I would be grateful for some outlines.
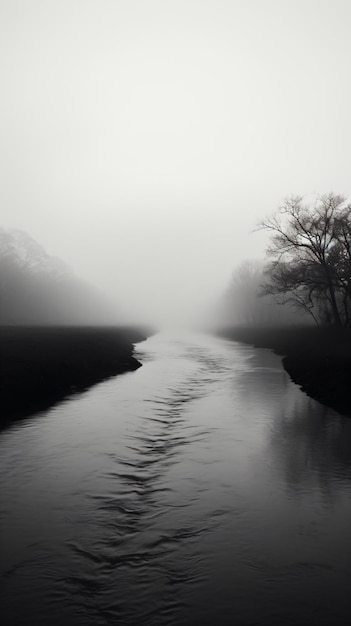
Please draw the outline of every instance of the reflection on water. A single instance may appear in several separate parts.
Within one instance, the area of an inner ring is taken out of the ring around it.
[[[338,498],[338,490],[343,489],[349,489],[351,477],[351,420],[343,418],[325,407],[322,407],[315,402],[302,397],[295,397],[288,411],[284,411],[275,422],[269,447],[274,448],[274,455],[283,470],[288,485],[296,491],[302,491],[311,488],[311,483],[317,488],[323,490],[323,495],[327,500]],[[329,470],[333,466],[333,473]]]
[[[351,513],[351,422],[303,395],[281,367],[279,358],[269,352],[206,336],[174,337],[160,334],[137,346],[144,368],[107,381],[24,423],[15,425],[0,436],[0,533],[3,541],[1,567],[1,605],[6,624],[156,624],[348,624],[348,580],[351,570],[348,536]]]

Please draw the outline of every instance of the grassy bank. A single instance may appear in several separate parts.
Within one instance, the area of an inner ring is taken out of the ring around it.
[[[84,390],[93,384],[116,374],[137,369],[141,365],[133,356],[133,343],[144,340],[150,332],[129,327],[104,328],[100,327],[0,327],[0,422],[4,423],[47,408],[74,391]]]
[[[218,330],[216,334],[234,340],[251,344],[257,347],[268,348],[283,356],[283,365],[293,381],[300,385],[308,395],[343,414],[351,416],[351,330],[310,327],[262,328],[235,327]]]

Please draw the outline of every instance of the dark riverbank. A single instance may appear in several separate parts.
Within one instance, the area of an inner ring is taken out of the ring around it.
[[[0,327],[0,420],[2,424],[12,420],[24,417],[38,411],[46,409],[73,392],[83,390],[96,383],[114,375],[137,369],[141,364],[133,357],[134,348],[133,344],[144,340],[152,332],[130,327],[5,327]]]
[[[283,366],[294,382],[301,386],[302,390],[311,397],[345,415],[351,416],[351,331],[326,328],[305,327],[269,328],[240,328],[236,327],[218,330],[215,334],[234,340],[251,344],[257,347],[268,348],[283,356],[282,360]]]

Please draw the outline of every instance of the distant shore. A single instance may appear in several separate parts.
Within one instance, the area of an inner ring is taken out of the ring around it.
[[[351,330],[310,327],[295,327],[269,328],[229,327],[216,330],[216,334],[229,339],[250,344],[256,347],[269,348],[282,357],[282,364],[293,381],[299,385],[306,394],[344,415],[351,416]]]
[[[0,331],[0,425],[48,408],[68,395],[77,391],[81,391],[96,383],[114,375],[135,370],[141,365],[134,356],[134,343],[145,340],[153,331],[130,327],[31,327],[1,326]]]

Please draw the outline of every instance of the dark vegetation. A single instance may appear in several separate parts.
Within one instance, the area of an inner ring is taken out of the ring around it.
[[[285,201],[275,214],[261,223],[260,227],[272,235],[267,253],[268,261],[260,264],[246,262],[235,271],[231,282],[221,304],[222,336],[273,350],[283,356],[283,365],[291,377],[310,396],[346,415],[351,415],[351,207],[343,197],[331,193],[319,198],[314,205],[305,205],[301,197],[293,197]]]
[[[132,328],[70,327],[0,327],[0,415],[2,423],[45,409],[72,393],[86,389],[91,385],[114,375],[137,369],[141,364],[133,357],[133,343],[146,339],[147,332]]]

